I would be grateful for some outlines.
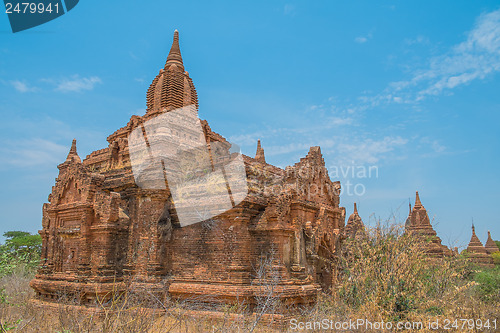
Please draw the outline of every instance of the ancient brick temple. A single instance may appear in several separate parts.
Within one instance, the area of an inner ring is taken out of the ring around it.
[[[492,239],[490,231],[488,231],[488,236],[486,244],[485,242],[485,247],[486,251],[490,254],[497,252],[499,252],[500,250],[496,243]]]
[[[431,224],[427,211],[421,203],[418,192],[416,192],[416,196],[415,203],[412,210],[410,203],[410,212],[405,224],[405,232],[412,233],[424,237],[427,241],[424,249],[427,254],[432,257],[441,257],[447,255],[452,255],[451,250],[441,243],[441,239],[437,235]]]
[[[498,251],[498,248],[494,242],[491,238],[490,232],[488,230],[488,239],[485,247],[475,233],[475,228],[472,224],[472,234],[471,239],[466,250],[469,257],[471,261],[481,266],[488,267],[493,267],[494,263],[492,258],[491,253]]]
[[[72,294],[82,304],[92,304],[98,296],[104,296],[113,291],[131,290],[152,293],[160,299],[167,297],[209,303],[245,302],[251,307],[256,304],[256,299],[267,294],[266,286],[273,284],[273,293],[287,304],[309,304],[314,302],[319,289],[328,290],[334,282],[336,274],[332,261],[344,233],[345,209],[339,206],[340,183],[330,179],[319,147],[312,147],[307,155],[294,165],[282,169],[266,163],[263,149],[259,140],[255,158],[242,155],[248,193],[238,200],[233,200],[236,194],[231,192],[232,208],[200,222],[181,227],[180,210],[190,213],[173,194],[169,184],[151,177],[134,174],[133,169],[145,171],[149,165],[132,166],[129,139],[133,133],[149,130],[145,124],[183,108],[191,108],[196,115],[198,107],[198,97],[193,82],[183,65],[177,30],[165,65],[154,79],[147,93],[147,110],[144,116],[132,116],[128,124],[107,137],[108,147],[93,152],[81,161],[74,140],[66,160],[58,166],[59,174],[47,201],[44,205],[41,235],[43,242],[41,267],[31,284],[41,302],[55,302],[61,292]],[[232,145],[202,119],[200,128],[214,170],[218,161],[216,149],[228,152]],[[176,144],[163,144],[163,148],[176,149]],[[213,206],[211,199],[199,205]],[[156,149],[153,143],[148,143],[148,149]],[[187,139],[197,136],[190,132]],[[184,128],[193,124],[178,124]],[[170,165],[163,165],[166,173]]]
[[[345,227],[345,234],[347,238],[356,238],[356,236],[361,236],[364,234],[365,230],[364,224],[358,212],[356,203],[354,203],[354,209],[353,213],[349,216],[347,223]]]

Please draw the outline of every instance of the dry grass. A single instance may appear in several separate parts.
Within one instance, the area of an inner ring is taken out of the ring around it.
[[[391,225],[367,230],[367,236],[346,242],[339,263],[340,279],[333,296],[323,295],[315,308],[309,313],[302,317],[302,321],[316,321],[326,318],[339,322],[362,319],[372,322],[391,322],[395,325],[400,322],[423,323],[424,327],[418,332],[436,332],[436,330],[424,328],[428,321],[444,323],[445,320],[466,319],[497,320],[497,326],[500,319],[500,289],[490,290],[489,296],[481,293],[478,283],[474,281],[475,274],[481,269],[476,267],[464,257],[460,256],[429,259],[422,250],[425,240],[413,236],[403,235],[401,226]],[[475,331],[461,328],[454,329],[451,326],[449,332]],[[364,328],[359,332],[380,332]],[[497,269],[493,274],[499,274]]]
[[[33,278],[33,274],[26,272],[21,269],[0,279],[0,332],[62,332],[66,333],[93,332],[245,332],[270,332],[275,331],[264,323],[266,315],[261,313],[248,315],[244,311],[244,307],[230,306],[220,307],[217,316],[200,302],[193,301],[181,303],[169,300],[162,302],[152,295],[137,294],[131,291],[115,295],[112,299],[87,309],[77,306],[75,301],[64,295],[60,296],[58,302],[48,306],[40,306],[40,302],[33,300],[34,293],[29,286],[29,281]],[[267,310],[274,297],[270,295],[268,300],[263,300]]]
[[[338,262],[339,280],[332,295],[320,294],[317,305],[292,316],[300,322],[313,322],[325,319],[341,322],[363,319],[373,322],[423,322],[450,319],[487,319],[500,321],[500,289],[479,288],[474,279],[476,268],[463,257],[427,259],[421,249],[421,240],[403,235],[398,226],[385,226],[366,231],[368,236],[346,242]],[[244,307],[232,306],[222,307],[218,320],[198,306],[196,312],[191,304],[181,304],[172,302],[162,303],[152,297],[144,300],[131,292],[114,298],[108,305],[97,305],[98,312],[83,312],[77,308],[64,305],[72,302],[63,298],[52,308],[40,307],[30,301],[32,292],[28,284],[33,275],[21,269],[0,279],[0,332],[253,332],[270,332],[275,330],[263,321],[263,312],[281,313],[284,309],[278,309],[271,294],[265,299],[260,300],[262,310],[253,315],[243,314]],[[142,306],[147,303],[149,307],[154,303],[158,311],[147,310]],[[418,332],[437,332],[426,328]],[[287,325],[280,330],[293,331]],[[481,294],[481,290],[488,290],[489,294]],[[463,332],[463,328],[449,331]],[[371,332],[368,328],[358,332]],[[270,272],[261,271],[262,276]]]

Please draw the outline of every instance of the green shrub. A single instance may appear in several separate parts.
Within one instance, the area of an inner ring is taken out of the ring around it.
[[[497,266],[491,269],[483,269],[475,273],[474,280],[477,284],[475,289],[478,294],[483,300],[488,301],[500,301],[500,267]]]
[[[0,245],[0,276],[9,275],[17,269],[24,269],[28,272],[34,271],[39,264],[41,252],[41,246],[42,242],[39,234],[33,235],[27,232],[21,231],[10,231],[3,233],[6,239],[4,244]]]
[[[491,254],[492,258],[493,258],[494,262],[496,265],[500,265],[500,251],[496,252],[495,252]]]

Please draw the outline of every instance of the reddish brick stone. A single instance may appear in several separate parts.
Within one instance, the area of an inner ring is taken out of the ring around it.
[[[493,264],[493,259],[490,255],[488,251],[483,245],[475,233],[475,228],[472,224],[472,236],[467,248],[467,252],[471,261],[475,262],[481,266],[489,267],[493,267],[494,263]],[[491,240],[490,235],[488,231],[489,238]]]
[[[347,238],[356,238],[356,236],[360,237],[364,235],[365,233],[365,229],[364,224],[359,214],[358,215],[357,205],[358,204],[354,203],[354,209],[353,213],[349,216],[348,221],[345,228],[345,233]]]
[[[405,232],[424,237],[427,241],[424,249],[427,254],[432,257],[439,257],[452,254],[451,250],[446,247],[447,246],[442,245],[441,240],[437,235],[431,224],[427,211],[421,203],[418,192],[416,192],[416,197],[413,209],[412,210],[410,204],[410,212],[405,224]]]
[[[342,241],[344,233],[345,209],[339,206],[340,182],[331,182],[319,147],[312,147],[306,157],[284,170],[266,163],[260,140],[255,158],[243,156],[249,191],[245,199],[233,208],[213,218],[181,228],[169,188],[153,190],[142,189],[136,184],[131,165],[128,137],[131,132],[146,121],[166,112],[189,105],[199,106],[194,83],[184,69],[176,30],[173,44],[164,67],[156,77],[147,92],[147,113],[143,116],[133,116],[125,127],[119,129],[107,138],[109,146],[93,152],[81,161],[76,150],[76,140],[72,145],[66,161],[58,166],[60,171],[47,203],[43,205],[42,236],[42,262],[38,273],[31,283],[41,301],[55,301],[59,292],[74,294],[81,304],[88,304],[112,291],[121,291],[131,288],[145,294],[152,293],[162,299],[167,296],[213,304],[245,301],[251,307],[257,305],[259,297],[267,295],[269,285],[273,285],[273,294],[287,304],[314,304],[319,289],[329,290],[335,282],[334,254]],[[212,131],[206,120],[201,123],[209,151],[217,146],[227,149],[231,146],[221,135]]]
[[[485,242],[485,247],[486,251],[490,254],[500,251],[500,250],[496,243],[492,240],[490,231],[488,231],[488,236],[486,244]]]

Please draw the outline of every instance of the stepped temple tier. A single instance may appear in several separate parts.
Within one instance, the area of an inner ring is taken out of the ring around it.
[[[263,299],[271,296],[285,305],[297,306],[314,304],[320,291],[331,292],[337,276],[335,264],[342,242],[347,238],[365,237],[365,228],[356,205],[345,226],[346,211],[340,204],[340,182],[330,179],[320,147],[311,147],[307,155],[294,164],[283,169],[267,163],[263,144],[257,140],[255,158],[241,154],[239,148],[211,129],[207,121],[198,118],[198,98],[194,83],[185,69],[179,46],[179,33],[175,31],[172,45],[165,63],[151,83],[146,96],[147,112],[141,116],[132,116],[127,124],[107,137],[108,147],[92,152],[82,160],[77,153],[77,143],[74,139],[66,159],[58,166],[59,174],[46,203],[43,206],[41,263],[37,274],[30,284],[35,291],[36,303],[49,306],[59,302],[62,293],[81,305],[90,306],[108,301],[115,293],[130,292],[147,297],[153,297],[160,307],[169,298],[215,310],[227,304],[243,303],[246,309],[254,311]],[[417,192],[415,202],[406,221],[405,232],[425,237],[425,252],[431,257],[440,257],[452,254],[436,234]],[[473,229],[473,235],[467,250],[474,261],[491,266],[491,253],[499,250],[488,232],[486,247],[482,246]]]
[[[493,247],[494,245],[498,251],[498,248],[491,238],[489,231],[488,234],[488,238],[489,244],[488,241],[485,248],[479,239],[476,234],[474,225],[472,225],[472,234],[471,239],[466,250],[471,261],[481,266],[488,267],[494,267],[493,259],[490,254],[496,252]]]
[[[485,242],[485,247],[486,251],[490,254],[497,252],[499,252],[500,250],[496,243],[495,243],[491,237],[491,234],[489,230],[488,232],[488,236],[486,244]]]
[[[422,204],[418,192],[416,192],[416,197],[414,206],[412,210],[410,203],[410,212],[405,225],[405,232],[415,234],[424,237],[427,241],[425,244],[425,252],[432,257],[441,257],[447,255],[451,255],[451,251],[445,246],[441,244],[441,239],[437,235],[431,224],[427,211]]]
[[[357,236],[361,236],[365,233],[365,228],[361,218],[359,214],[358,215],[357,205],[358,204],[354,203],[354,212],[349,216],[348,221],[345,228],[346,237],[349,238],[354,238]]]
[[[66,159],[59,167],[59,175],[43,208],[42,231],[42,261],[37,276],[30,282],[39,303],[46,304],[57,301],[61,291],[71,295],[82,305],[95,305],[96,299],[109,297],[111,292],[131,291],[154,295],[160,300],[169,298],[213,304],[245,302],[251,310],[257,303],[257,299],[267,295],[270,283],[278,298],[286,305],[313,304],[320,289],[328,291],[335,281],[334,257],[344,236],[345,209],[339,206],[340,183],[330,179],[319,147],[312,147],[307,155],[294,165],[282,169],[267,163],[259,140],[255,158],[240,154],[239,149],[211,129],[207,121],[198,119],[198,97],[192,80],[185,69],[179,46],[179,36],[176,30],[167,60],[147,91],[147,110],[144,116],[132,116],[127,125],[108,136],[108,147],[93,152],[81,161],[75,140]]]

